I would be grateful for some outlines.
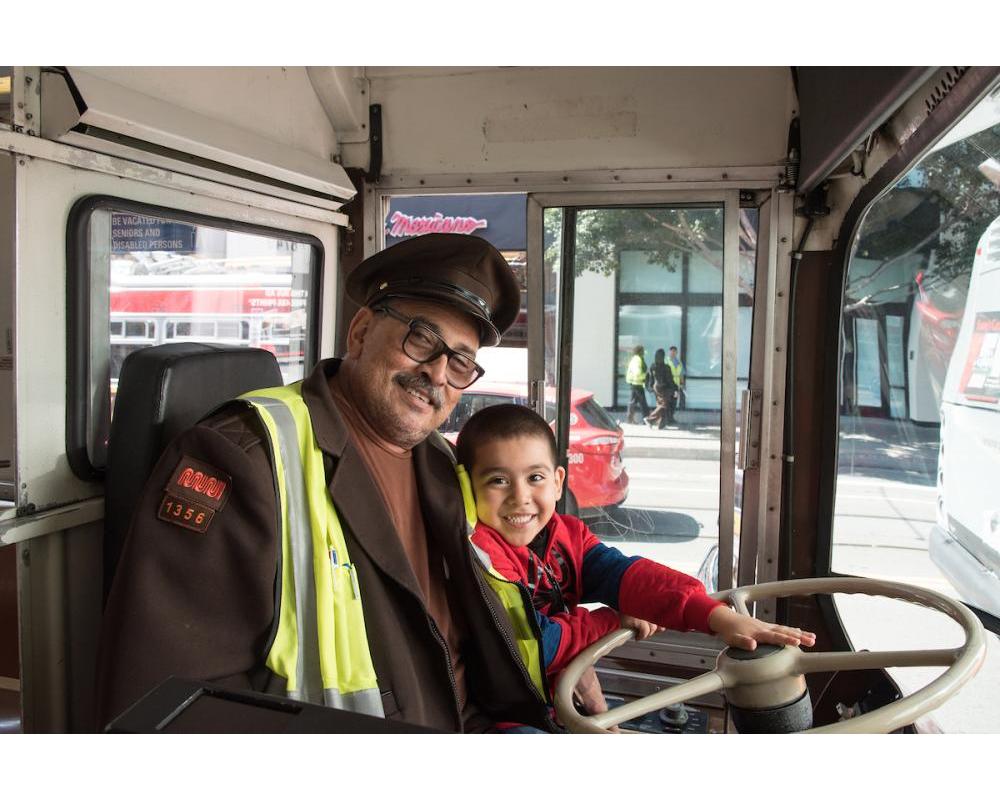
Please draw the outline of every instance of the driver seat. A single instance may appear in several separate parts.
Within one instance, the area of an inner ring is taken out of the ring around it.
[[[148,347],[130,353],[122,365],[109,437],[105,483],[105,530],[103,548],[105,605],[135,507],[144,486],[162,452],[172,439],[222,404],[248,391],[282,385],[284,381],[274,355],[268,351],[252,348],[185,342]]]

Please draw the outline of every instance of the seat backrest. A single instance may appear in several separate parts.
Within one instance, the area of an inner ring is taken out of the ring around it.
[[[191,342],[161,345],[134,351],[124,361],[120,374],[108,444],[105,490],[104,593],[106,600],[134,510],[146,482],[161,453],[173,438],[223,403],[247,391],[282,385],[283,379],[274,355],[267,351],[251,348],[204,344]]]

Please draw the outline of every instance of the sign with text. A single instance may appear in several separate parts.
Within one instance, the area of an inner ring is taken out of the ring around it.
[[[526,196],[522,194],[512,195],[471,195],[444,195],[413,197],[391,197],[387,215],[384,221],[386,246],[390,246],[406,239],[432,232],[474,235],[484,238],[500,250],[511,251],[526,251]]]
[[[170,221],[155,217],[132,213],[111,212],[111,225],[112,253],[163,251],[178,253],[191,253],[195,251],[196,235],[196,226],[188,224]]]

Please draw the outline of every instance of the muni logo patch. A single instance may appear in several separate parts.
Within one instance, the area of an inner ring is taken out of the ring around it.
[[[221,510],[228,498],[232,477],[208,465],[186,456],[181,459],[164,490],[168,493],[193,502],[202,504],[215,511]]]
[[[230,493],[232,480],[230,476],[198,460],[184,456],[175,469],[164,489],[164,494],[157,512],[157,518],[184,528],[201,533],[206,532],[216,514],[225,504]]]

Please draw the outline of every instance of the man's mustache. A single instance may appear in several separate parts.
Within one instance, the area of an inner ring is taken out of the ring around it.
[[[433,385],[425,375],[410,375],[401,373],[394,376],[393,380],[405,390],[418,391],[427,397],[435,410],[440,410],[444,401],[443,392],[440,388]]]

